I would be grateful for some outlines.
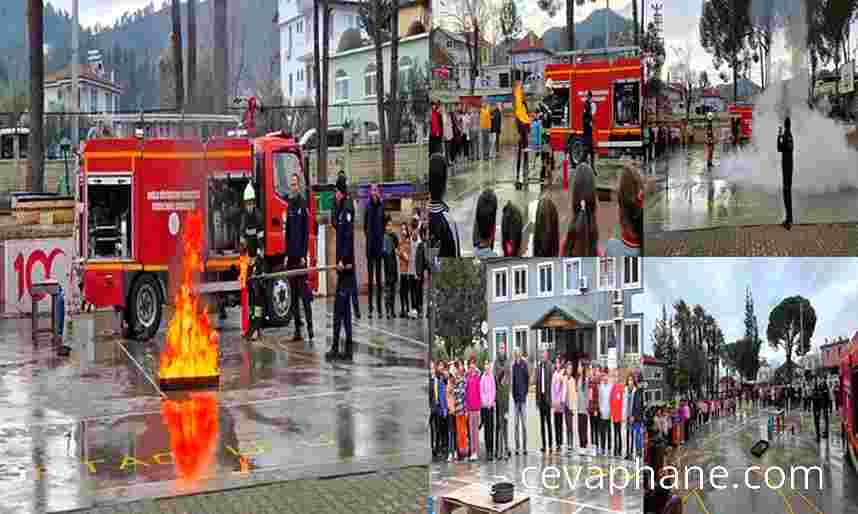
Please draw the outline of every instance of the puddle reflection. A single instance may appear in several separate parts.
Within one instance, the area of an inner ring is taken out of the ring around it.
[[[191,393],[185,398],[174,400],[164,400],[162,407],[162,419],[169,433],[171,449],[177,477],[184,487],[194,487],[204,473],[213,469],[214,460],[219,431],[217,398],[214,393]]]

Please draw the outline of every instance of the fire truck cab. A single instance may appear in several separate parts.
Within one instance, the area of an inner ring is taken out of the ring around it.
[[[301,146],[292,136],[281,132],[250,139],[243,137],[214,138],[207,141],[196,139],[95,139],[85,143],[78,186],[80,203],[78,254],[82,259],[84,300],[97,307],[113,307],[122,313],[127,337],[145,340],[153,337],[160,328],[163,305],[170,303],[181,280],[182,228],[186,214],[199,211],[206,223],[200,293],[232,306],[239,304],[240,224],[243,191],[250,181],[256,190],[256,208],[261,210],[265,221],[265,270],[278,271],[285,266],[284,220],[288,205],[290,177],[297,172],[308,203],[309,219],[309,266],[316,266],[316,206]],[[287,321],[290,303],[288,283],[286,278],[271,280],[266,286],[266,298],[273,326]],[[318,275],[310,274],[312,288]]]
[[[563,64],[548,64],[545,68],[545,79],[553,81],[555,94],[561,98],[552,111],[551,145],[554,151],[563,152],[570,148],[576,161],[582,153],[583,123],[583,113],[588,91],[592,91],[593,127],[593,148],[600,156],[611,157],[626,154],[641,154],[643,149],[641,128],[643,75],[643,63],[638,47],[619,47],[606,49],[579,51],[560,53]]]
[[[858,470],[858,331],[853,336],[847,352],[841,357],[839,371],[841,402],[841,429],[844,451],[846,458],[851,461],[854,470]]]
[[[741,128],[740,139],[743,144],[750,142],[752,135],[753,109],[753,105],[746,103],[735,103],[730,105],[728,109],[731,119],[739,119]]]

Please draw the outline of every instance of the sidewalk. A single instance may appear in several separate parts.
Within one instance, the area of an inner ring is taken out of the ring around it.
[[[858,224],[795,224],[789,232],[778,225],[757,225],[733,227],[717,227],[713,228],[652,233],[646,235],[644,248],[646,256],[797,256],[858,256]]]
[[[75,511],[65,511],[85,514],[106,514],[120,512],[128,514],[186,513],[193,514],[305,514],[321,513],[342,514],[371,513],[409,513],[424,510],[428,493],[428,466],[416,466],[395,471],[320,480],[309,479],[266,484],[217,492],[153,500],[138,501],[119,506],[115,505]]]

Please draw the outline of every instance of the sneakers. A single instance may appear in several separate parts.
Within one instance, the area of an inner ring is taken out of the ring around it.
[[[472,463],[473,462],[478,460],[478,456],[476,454],[472,454],[469,459]]]

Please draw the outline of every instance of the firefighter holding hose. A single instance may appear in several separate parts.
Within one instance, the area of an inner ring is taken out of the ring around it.
[[[353,361],[353,350],[351,308],[350,303],[355,286],[354,231],[354,208],[348,192],[346,175],[340,171],[336,184],[336,190],[335,195],[336,203],[334,216],[336,236],[336,258],[337,280],[334,319],[334,330],[332,347],[325,355],[326,360],[334,360]],[[339,339],[341,326],[345,330],[346,336],[344,353],[340,353]]]
[[[307,268],[307,258],[309,229],[308,214],[306,202],[300,190],[300,179],[298,173],[293,173],[290,179],[290,187],[291,193],[288,203],[288,208],[284,225],[288,270]],[[295,322],[295,334],[292,341],[302,341],[301,331],[300,300],[303,304],[307,323],[308,337],[311,342],[314,338],[311,305],[311,297],[307,282],[307,274],[289,278],[290,285],[291,303],[290,310]]]
[[[255,275],[265,272],[262,268],[262,259],[264,244],[264,225],[261,213],[256,207],[255,192],[252,183],[248,183],[243,194],[244,211],[241,218],[240,229],[242,247],[246,252],[249,259],[248,265]],[[248,291],[247,300],[248,304],[246,311],[249,317],[245,337],[254,340],[259,338],[263,317],[263,304],[264,298],[262,294],[260,280],[246,280]]]

